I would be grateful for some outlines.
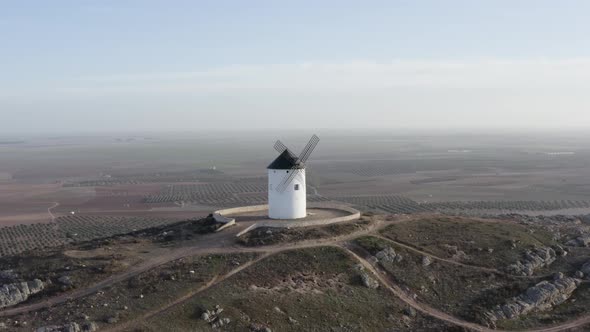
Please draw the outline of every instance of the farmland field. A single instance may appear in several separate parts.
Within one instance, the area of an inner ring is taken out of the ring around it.
[[[6,137],[4,141],[20,143],[0,145],[0,233],[2,256],[31,248],[60,244],[73,238],[83,240],[206,215],[215,209],[238,206],[265,204],[267,200],[266,167],[277,155],[273,147],[274,140],[280,139],[297,152],[310,137],[299,133],[270,131],[263,134],[229,134],[222,136],[200,133],[191,134],[31,137]],[[307,165],[308,201],[332,200],[351,204],[365,211],[394,214],[401,213],[492,214],[513,213],[590,213],[590,150],[584,133],[550,133],[540,136],[534,133],[489,133],[474,139],[471,135],[459,133],[324,132],[320,131],[321,141]]]
[[[29,250],[58,246],[70,242],[77,242],[90,240],[107,237],[119,234],[125,234],[130,232],[148,228],[161,226],[177,222],[181,219],[144,217],[124,217],[102,216],[65,216],[57,218],[55,223],[43,223],[27,225],[20,225],[4,227],[0,227],[0,256],[12,255]]]
[[[148,174],[116,175],[103,175],[101,179],[80,181],[76,182],[68,182],[64,183],[64,187],[94,187],[105,186],[128,185],[151,183],[164,183],[187,182],[192,182],[222,179],[224,176],[223,172],[211,169],[202,169],[200,170],[181,172],[160,172]]]
[[[421,203],[406,197],[394,195],[368,196],[354,196],[330,197],[334,200],[340,201],[352,204],[359,207],[363,207],[390,213],[409,213],[432,212],[459,213],[467,211],[506,211],[510,212],[537,211],[550,211],[572,209],[590,209],[590,201],[557,200],[553,201],[458,201]]]
[[[61,245],[66,243],[66,238],[65,233],[59,230],[53,224],[32,224],[30,225],[19,225],[0,228],[0,257],[5,256],[14,255],[29,250]]]
[[[582,209],[586,208],[590,208],[590,201],[554,200],[556,201],[479,201],[449,202],[427,203],[420,205],[427,209],[435,211],[453,211],[476,210],[497,210],[520,211],[540,211],[551,210],[574,209],[578,208]]]
[[[144,198],[144,203],[158,203],[183,202],[196,203],[211,206],[230,206],[251,205],[266,204],[267,200],[267,187],[266,180],[258,179],[254,180],[244,180],[232,182],[225,182],[209,184],[177,184],[168,186],[166,190],[161,194],[148,196]],[[311,194],[307,196],[310,201],[322,201],[327,200],[315,195]]]
[[[145,217],[127,217],[105,216],[66,216],[60,217],[56,220],[59,231],[64,232],[68,238],[77,241],[91,240],[97,238],[106,237],[119,234],[123,234],[143,229],[161,226],[179,221],[178,219]]]
[[[431,211],[427,208],[422,206],[417,202],[405,197],[392,195],[390,196],[358,196],[336,197],[332,199],[352,204],[359,207],[365,207],[390,213],[411,213],[426,212]]]

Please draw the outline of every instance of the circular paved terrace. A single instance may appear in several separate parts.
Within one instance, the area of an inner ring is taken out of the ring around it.
[[[345,205],[333,204],[314,204],[308,206],[307,213],[307,217],[298,219],[270,219],[268,216],[268,205],[262,205],[241,207],[215,211],[214,215],[218,221],[225,222],[229,224],[244,222],[253,222],[254,224],[238,234],[239,236],[253,229],[260,227],[279,227],[290,228],[299,227],[318,226],[347,221],[355,220],[360,218],[360,212],[357,210]]]

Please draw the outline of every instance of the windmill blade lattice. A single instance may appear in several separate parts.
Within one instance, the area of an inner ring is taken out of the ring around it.
[[[299,162],[304,163],[309,157],[319,142],[319,138],[315,133],[302,151],[298,159]],[[297,166],[290,169],[290,173],[286,174],[284,178],[276,189],[279,192],[284,192],[288,186],[293,180],[299,172]],[[282,142],[278,141],[275,144],[275,149],[281,153],[288,149]]]
[[[304,163],[304,161],[305,163],[319,142],[320,140],[318,136],[314,134],[308,143],[302,151],[299,157],[299,160]]]
[[[288,148],[279,140],[278,139],[274,145],[274,148],[277,152],[282,153],[286,150],[288,150]]]

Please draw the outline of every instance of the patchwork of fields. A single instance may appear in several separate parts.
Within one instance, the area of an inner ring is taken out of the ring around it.
[[[65,244],[69,242],[78,242],[107,237],[119,234],[123,234],[147,228],[156,227],[178,222],[181,219],[167,218],[135,217],[91,216],[64,216],[56,219],[55,223],[42,223],[27,225],[19,225],[4,227],[0,227],[0,257],[5,256],[13,255],[30,250],[57,246]]]
[[[176,202],[193,203],[211,206],[229,207],[234,206],[253,205],[266,204],[268,195],[267,190],[267,185],[265,180],[255,179],[257,180],[246,180],[231,182],[212,183],[202,184],[179,184],[169,185],[161,194],[147,196],[143,199],[145,203],[165,203]],[[308,190],[308,200],[314,202],[328,200],[320,196],[309,194],[311,190]]]
[[[475,212],[498,211],[512,212],[541,211],[554,211],[570,209],[590,209],[590,201],[554,200],[556,201],[465,201],[433,202],[421,203],[405,197],[396,195],[374,195],[372,196],[352,196],[332,197],[332,199],[352,204],[360,208],[370,209],[388,213],[403,213],[407,214],[429,212],[454,213],[458,214],[471,211]]]

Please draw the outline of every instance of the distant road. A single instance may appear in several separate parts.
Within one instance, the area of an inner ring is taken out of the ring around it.
[[[51,222],[55,222],[56,217],[55,216],[52,212],[52,210],[60,205],[58,202],[54,202],[54,204],[47,209],[47,211],[51,219]]]

